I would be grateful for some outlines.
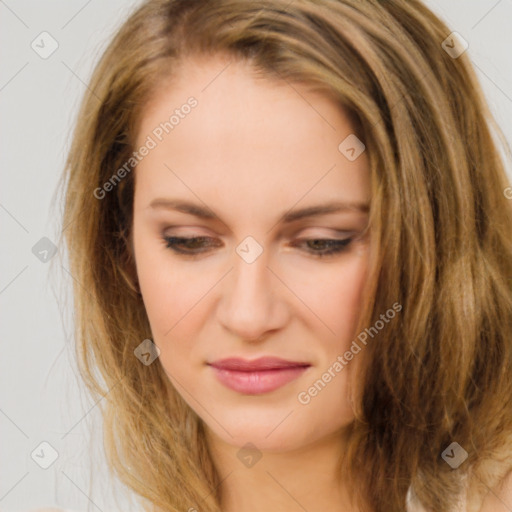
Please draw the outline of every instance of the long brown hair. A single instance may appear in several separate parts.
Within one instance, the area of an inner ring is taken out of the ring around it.
[[[454,57],[442,44],[452,31],[418,0],[250,0],[148,0],[129,17],[109,45],[94,72],[80,110],[63,180],[65,188],[64,227],[74,284],[77,352],[80,372],[92,394],[104,397],[104,431],[108,461],[122,481],[157,509],[174,512],[188,510],[220,512],[220,479],[212,464],[201,421],[172,386],[158,361],[146,367],[134,355],[134,350],[151,332],[138,286],[130,242],[135,169],[127,169],[105,195],[97,193],[133,155],[137,127],[148,100],[159,86],[179,73],[179,63],[189,56],[220,53],[249,61],[261,75],[273,80],[308,83],[334,98],[357,122],[358,135],[366,146],[371,172],[371,270],[358,332],[371,325],[396,301],[402,306],[399,321],[391,322],[366,349],[365,362],[357,376],[356,418],[350,427],[349,450],[342,464],[362,507],[378,512],[403,511],[410,486],[423,505],[439,512],[448,511],[462,491],[463,477],[469,477],[470,510],[476,510],[482,495],[512,468],[512,202],[505,197],[507,179],[491,129],[503,137],[490,112],[466,52]],[[454,441],[468,453],[468,459],[455,471],[440,455]]]

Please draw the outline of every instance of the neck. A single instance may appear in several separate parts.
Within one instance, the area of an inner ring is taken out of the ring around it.
[[[302,511],[315,512],[357,512],[349,500],[349,489],[344,486],[339,469],[339,462],[344,452],[343,433],[339,431],[309,445],[285,452],[250,452],[228,444],[208,430],[207,439],[213,461],[221,479],[221,503],[223,512],[260,512],[267,509],[276,512]]]

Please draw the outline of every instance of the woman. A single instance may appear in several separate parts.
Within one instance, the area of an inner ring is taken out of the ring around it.
[[[126,21],[102,57],[82,106],[66,170],[65,234],[74,278],[78,357],[83,378],[96,397],[105,395],[105,437],[108,459],[120,478],[142,498],[146,511],[292,511],[509,510],[512,505],[512,203],[507,198],[507,178],[489,127],[495,126],[461,40],[419,1],[285,0],[148,0]]]

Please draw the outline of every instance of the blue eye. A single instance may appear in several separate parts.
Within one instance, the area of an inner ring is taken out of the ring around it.
[[[179,254],[192,256],[207,252],[209,247],[217,247],[222,244],[215,242],[213,238],[204,236],[198,237],[186,237],[164,236],[163,239],[166,243],[166,247]],[[316,257],[324,257],[340,253],[347,250],[354,238],[340,239],[312,239],[300,239],[294,242],[292,246],[300,246],[306,244],[306,252]]]

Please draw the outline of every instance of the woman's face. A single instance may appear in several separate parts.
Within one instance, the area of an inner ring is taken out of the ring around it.
[[[175,388],[206,424],[209,433],[236,447],[251,442],[261,450],[275,451],[299,448],[334,433],[353,419],[349,396],[348,378],[355,361],[346,361],[341,372],[332,368],[350,348],[361,305],[361,294],[367,271],[368,237],[357,239],[369,221],[365,207],[370,199],[368,159],[352,138],[338,146],[354,132],[349,121],[333,101],[300,85],[254,79],[250,65],[218,59],[188,61],[180,70],[178,83],[160,89],[148,106],[140,126],[136,148],[147,147],[136,170],[133,235],[137,274],[155,345],[160,349],[159,361]],[[251,361],[268,355],[308,366],[250,372],[221,370],[210,364],[226,358],[240,358]],[[329,206],[330,212],[308,211]],[[307,392],[320,379],[317,392]]]

